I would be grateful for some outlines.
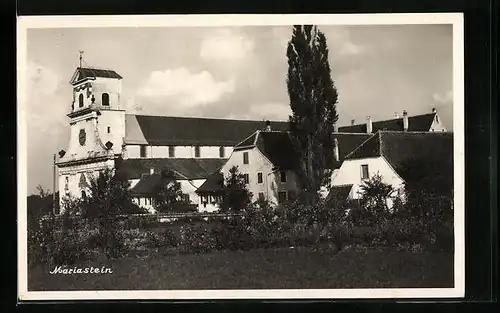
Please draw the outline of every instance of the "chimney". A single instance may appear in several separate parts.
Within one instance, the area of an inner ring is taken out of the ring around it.
[[[396,112],[395,111],[394,116],[395,118],[399,118],[400,117],[398,113]]]
[[[265,123],[265,131],[270,131],[272,130],[270,121],[268,120],[266,120]]]
[[[372,121],[370,116],[367,116],[366,131],[368,133],[372,133]]]
[[[336,138],[334,138],[334,143],[333,147],[334,151],[333,152],[334,160],[338,162],[339,160],[339,148],[338,139]]]
[[[351,126],[355,125],[355,121],[353,118],[351,121]]]
[[[404,110],[403,113],[403,130],[406,131],[407,131],[409,126],[408,115],[406,110]]]
[[[436,108],[432,108],[432,113],[436,113],[437,112]]]

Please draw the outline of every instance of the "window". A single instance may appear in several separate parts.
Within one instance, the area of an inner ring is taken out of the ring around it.
[[[361,178],[364,179],[369,179],[369,174],[368,165],[364,164],[366,165],[361,165]]]
[[[282,191],[278,193],[278,203],[282,203],[286,201],[287,199],[287,193],[286,191]]]
[[[86,194],[84,190],[82,190],[81,193],[82,199],[85,200],[86,198]]]
[[[223,146],[222,145],[219,149],[219,156],[220,158],[224,158],[225,156],[225,151]]]
[[[245,184],[249,184],[249,174],[247,173],[245,174],[244,175],[244,180]]]
[[[280,174],[280,182],[282,183],[286,183],[287,180],[286,173],[285,171],[281,171]]]
[[[264,193],[263,192],[259,192],[258,194],[258,198],[260,201],[264,201],[265,199]]]
[[[195,157],[199,158],[200,156],[200,148],[199,146],[195,146]]]
[[[249,164],[249,159],[248,152],[244,152],[243,155],[243,164]]]
[[[263,182],[263,175],[260,171],[258,174],[257,172],[257,178],[259,179],[257,179],[259,184],[262,184]]]
[[[182,200],[187,203],[191,202],[190,201],[190,198],[188,194],[182,194]]]
[[[141,158],[145,158],[147,154],[146,151],[147,147],[146,145],[142,145],[141,147],[140,145],[140,156]]]
[[[108,134],[111,133],[111,129],[109,125],[107,128],[107,132]]]
[[[295,195],[295,191],[291,190],[289,190],[288,193],[288,200],[294,200],[296,196]]]
[[[69,178],[67,175],[65,178],[65,190],[68,190],[69,188]]]
[[[168,156],[171,158],[175,157],[175,147],[173,146],[169,146],[168,149]]]
[[[84,98],[83,94],[80,94],[79,97],[79,106],[80,108],[83,107],[84,103]]]
[[[107,93],[103,93],[102,96],[102,105],[105,106],[109,106],[109,94]]]

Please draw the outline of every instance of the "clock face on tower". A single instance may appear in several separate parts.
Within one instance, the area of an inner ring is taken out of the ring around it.
[[[84,146],[86,141],[86,133],[84,129],[80,129],[79,136],[79,142],[81,146]]]

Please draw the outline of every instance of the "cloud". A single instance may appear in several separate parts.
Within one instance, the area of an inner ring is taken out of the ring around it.
[[[255,117],[260,118],[275,120],[287,120],[289,115],[292,113],[290,107],[288,103],[274,103],[272,102],[270,103],[257,104],[250,107],[250,114]]]
[[[453,92],[450,90],[444,93],[435,93],[433,96],[433,100],[438,103],[441,104],[447,104],[452,102],[453,100]]]
[[[191,108],[203,105],[214,103],[221,99],[225,94],[229,94],[235,92],[235,81],[232,79],[225,81],[217,81],[210,72],[204,71],[193,73],[185,68],[178,68],[174,69],[169,69],[162,71],[153,71],[145,83],[138,89],[137,97],[150,98],[151,101],[159,100],[169,100],[176,105],[180,105],[183,107]]]
[[[29,123],[29,136],[37,136],[41,134],[46,135],[57,135],[61,129],[55,126],[62,126],[65,121],[66,108],[62,105],[64,101],[59,93],[60,80],[58,75],[52,69],[41,64],[30,61],[27,65],[27,83],[26,88],[27,112]],[[67,108],[69,108],[71,100],[67,100],[68,105]]]
[[[202,60],[209,61],[217,60],[215,61],[240,60],[245,58],[250,54],[251,54],[255,46],[254,40],[242,34],[230,29],[218,29],[218,30],[208,33],[206,38],[201,42],[200,55]]]
[[[355,44],[350,41],[346,41],[348,42],[344,42],[340,49],[339,54],[342,55],[358,55],[363,53],[367,50],[364,46],[358,45]]]
[[[41,184],[44,188],[48,188],[52,190],[52,154],[61,149],[67,149],[67,138],[63,136],[68,127],[66,114],[70,108],[71,100],[71,88],[66,98],[60,87],[61,83],[60,77],[51,67],[28,60],[26,75],[26,87],[25,91],[26,101],[23,105],[25,105],[26,113],[26,134],[28,146],[27,152],[28,180],[28,193],[34,192],[36,185]]]

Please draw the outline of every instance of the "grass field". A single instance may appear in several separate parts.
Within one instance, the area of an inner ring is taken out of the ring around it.
[[[428,287],[438,288],[453,287],[453,255],[442,252],[419,252],[399,251],[387,248],[356,248],[350,247],[337,253],[330,249],[315,250],[310,248],[290,248],[243,251],[229,251],[200,254],[187,254],[165,255],[153,252],[149,257],[142,258],[129,256],[106,264],[96,261],[79,265],[99,267],[105,265],[111,267],[113,274],[99,274],[51,275],[48,267],[38,266],[28,269],[28,291],[74,290],[161,290],[184,289],[241,289],[352,288],[411,288]]]

